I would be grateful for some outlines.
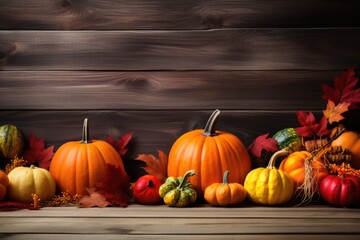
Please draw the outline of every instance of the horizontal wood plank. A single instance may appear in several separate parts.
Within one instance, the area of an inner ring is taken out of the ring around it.
[[[76,140],[80,140],[82,132],[82,123],[84,118],[88,116],[91,132],[91,136],[98,139],[105,139],[109,136],[116,138],[130,131],[134,131],[134,136],[130,144],[129,156],[136,157],[138,153],[156,153],[157,148],[166,152],[170,149],[172,144],[179,136],[188,131],[199,128],[203,128],[212,110],[199,110],[189,111],[185,110],[173,111],[105,111],[103,110],[83,111],[12,111],[0,111],[0,125],[9,124],[13,124],[17,126],[28,136],[32,133],[46,140],[47,145],[53,145],[57,148],[64,142]],[[266,133],[274,134],[278,130],[289,127],[296,127],[300,126],[297,120],[295,110],[283,111],[257,111],[223,110],[219,118],[217,125],[217,129],[232,133],[242,139],[245,145],[250,144],[258,135]],[[347,118],[346,126],[353,130],[359,130],[358,122],[360,113],[358,110],[344,114]],[[322,113],[319,111],[313,111],[318,120]]]
[[[124,110],[197,109],[232,109],[253,110],[324,109],[327,103],[321,98],[322,93],[321,84],[326,83],[332,86],[334,77],[341,75],[341,71],[226,71],[144,72],[62,71],[0,71],[0,109],[5,110],[50,110],[75,110],[79,109],[86,110],[103,109]]]
[[[168,218],[166,219],[178,218],[189,219],[187,218],[200,219],[222,219],[226,218],[235,220],[240,218],[253,219],[293,219],[304,218],[319,219],[330,218],[339,221],[343,219],[356,219],[360,220],[360,209],[344,208],[336,208],[327,206],[326,204],[310,205],[298,207],[287,206],[277,207],[260,206],[247,203],[234,207],[227,208],[217,207],[212,207],[207,204],[197,204],[190,208],[183,209],[169,207],[164,205],[146,205],[132,204],[125,208],[87,208],[65,207],[46,207],[42,208],[38,211],[23,210],[10,212],[1,212],[0,219],[11,218],[31,218],[35,219],[44,217],[49,218],[76,218],[80,217],[89,218],[147,218],[151,219],[158,218]]]
[[[98,139],[106,139],[107,135],[116,138],[123,134],[132,131],[135,133],[130,145],[129,156],[135,156],[139,153],[156,153],[157,149],[167,152],[170,148],[173,142],[182,134],[190,130],[198,128],[203,128],[212,111],[211,110],[183,111],[109,111],[95,110],[93,111],[0,111],[0,125],[13,124],[17,126],[28,136],[32,133],[46,140],[47,145],[54,145],[58,147],[63,143],[67,141],[80,140],[82,132],[82,122],[85,117],[89,117],[90,130],[91,136]],[[217,125],[217,129],[233,133],[243,140],[246,145],[251,143],[256,136],[269,132],[273,134],[277,131],[286,127],[298,126],[295,111],[245,111],[227,110],[222,112]]]
[[[169,240],[167,239],[180,240],[188,239],[197,240],[283,240],[301,240],[305,239],[310,240],[317,240],[321,239],[334,240],[358,240],[360,235],[356,234],[286,234],[243,234],[221,235],[152,235],[127,235],[105,234],[35,234],[20,234],[16,233],[12,234],[0,234],[0,238],[8,240],[46,240],[50,239],[54,240],[57,239],[61,240],[65,239],[70,240],[117,240],[120,238],[123,240],[140,240],[149,239]]]
[[[302,207],[276,207],[248,206],[232,208],[215,208],[208,205],[199,205],[189,208],[172,208],[164,205],[148,206],[133,204],[125,208],[95,208],[79,209],[75,207],[48,207],[35,211],[23,210],[11,212],[1,212],[0,217],[0,237],[6,239],[49,239],[76,239],[120,239],[170,239],[260,239],[319,239],[319,237],[330,237],[327,239],[358,239],[360,235],[358,225],[360,221],[359,214],[360,209],[334,208],[322,205],[313,205]]]
[[[353,52],[360,52],[360,28],[331,28],[321,29],[313,28],[311,29],[230,29],[199,31],[0,31],[0,70],[123,70],[127,71],[154,70],[281,70],[290,69],[327,70],[342,70],[360,64],[360,55]]]
[[[359,25],[358,10],[360,6],[359,1],[326,1],[322,0],[314,1],[305,0],[300,3],[296,1],[266,1],[208,0],[173,0],[170,4],[160,0],[142,1],[144,0],[123,1],[107,0],[85,1],[59,0],[52,1],[48,0],[14,0],[10,1],[0,0],[0,29],[110,29],[198,29],[244,27],[348,27]]]
[[[360,234],[360,230],[358,226],[360,223],[360,219],[346,219],[336,222],[336,229],[333,225],[335,220],[329,218],[323,219],[254,219],[239,218],[235,221],[232,219],[215,219],[171,218],[173,219],[163,218],[150,219],[144,218],[113,219],[103,218],[69,218],[65,219],[59,218],[48,218],[44,217],[35,219],[29,218],[9,218],[0,225],[0,232],[5,233],[46,233],[61,234],[65,233],[76,234],[107,234],[130,235],[135,234],[150,235],[154,234],[183,235],[188,235],[193,234],[197,235],[210,234],[222,235],[243,234],[313,234],[320,233],[355,234]]]

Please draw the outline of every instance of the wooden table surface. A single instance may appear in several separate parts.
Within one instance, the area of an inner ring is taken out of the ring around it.
[[[334,208],[322,205],[299,207],[268,207],[250,206],[231,208],[217,208],[206,205],[200,205],[188,208],[173,208],[162,205],[156,206],[144,206],[132,204],[126,208],[99,208],[81,209],[74,207],[49,207],[38,210],[23,210],[8,212],[0,212],[0,239],[64,239],[68,240],[75,239],[162,239],[275,239],[325,239],[329,240],[336,239],[360,239],[360,209]]]

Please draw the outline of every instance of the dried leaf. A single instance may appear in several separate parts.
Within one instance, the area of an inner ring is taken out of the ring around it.
[[[263,135],[261,135],[256,138],[248,147],[248,150],[250,153],[258,158],[261,158],[262,151],[264,150],[268,152],[275,152],[280,149],[278,149],[277,142],[275,139],[269,138],[268,137],[269,133]]]
[[[30,134],[29,141],[29,149],[26,149],[23,154],[23,158],[30,164],[38,163],[39,167],[43,168],[48,169],[50,165],[50,162],[54,154],[54,146],[51,146],[45,149],[45,145],[44,140],[32,134]]]
[[[119,153],[121,157],[124,157],[128,150],[127,146],[131,139],[134,133],[135,132],[129,132],[118,138],[118,140],[116,141],[110,136],[105,140],[114,147]]]
[[[322,84],[322,88],[323,94],[322,98],[326,100],[330,100],[337,105],[340,103],[350,103],[349,108],[356,108],[360,101],[360,88],[356,88],[359,79],[355,77],[355,68],[353,67],[343,72],[340,76],[335,78],[334,83],[334,87],[331,87],[325,84]]]
[[[34,207],[34,205],[29,203],[16,202],[10,201],[6,201],[4,202],[0,202],[0,211],[12,211],[24,209],[34,210],[38,210],[40,208],[38,207]]]
[[[157,177],[163,182],[166,180],[167,176],[167,169],[168,159],[166,154],[160,150],[158,150],[158,158],[151,154],[139,154],[137,158],[134,160],[139,160],[144,162],[146,163],[146,167],[144,167],[144,170],[149,174],[153,175]]]
[[[329,134],[330,132],[331,131],[327,129],[327,121],[325,117],[321,118],[317,124],[315,117],[311,111],[308,115],[306,112],[302,111],[301,111],[296,112],[296,113],[299,123],[303,126],[295,128],[299,135],[303,137],[311,137],[315,135],[319,136],[323,136]]]
[[[348,111],[348,107],[350,106],[350,103],[345,103],[347,102],[341,103],[339,103],[339,104],[335,106],[335,104],[333,101],[329,100],[328,101],[326,110],[323,110],[324,117],[326,117],[331,125],[334,122],[338,122],[344,119],[344,118],[341,114]]]
[[[99,207],[102,208],[109,206],[110,204],[106,199],[104,196],[97,192],[96,193],[94,188],[89,188],[91,189],[85,189],[88,191],[89,195],[85,196],[83,196],[80,200],[78,204],[78,207],[83,208]]]
[[[113,165],[107,164],[107,171],[106,175],[107,177],[105,182],[100,182],[95,184],[96,188],[96,192],[100,194],[105,197],[106,201],[108,201],[112,205],[116,206],[125,207],[129,205],[130,199],[129,191],[130,185],[130,180],[129,176],[121,174],[120,168]]]

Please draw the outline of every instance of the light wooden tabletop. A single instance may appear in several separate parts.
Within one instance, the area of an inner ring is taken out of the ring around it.
[[[49,207],[38,210],[22,210],[10,212],[0,212],[0,239],[70,239],[200,239],[305,239],[338,239],[360,239],[360,209],[334,208],[322,205],[298,207],[273,207],[251,206],[228,208],[217,208],[206,205],[199,205],[188,208],[173,208],[162,205],[154,206],[145,206],[133,204],[125,208],[101,208],[81,209],[74,207]]]

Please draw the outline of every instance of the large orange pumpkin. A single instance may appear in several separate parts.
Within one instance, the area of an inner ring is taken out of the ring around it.
[[[360,138],[359,134],[353,131],[348,131],[343,133],[336,139],[331,143],[331,146],[342,146],[342,147],[350,150],[352,156],[351,165],[352,167],[356,169],[360,169]]]
[[[83,195],[87,194],[86,188],[94,188],[97,183],[105,183],[107,179],[107,172],[111,166],[119,170],[119,176],[126,176],[122,160],[118,152],[107,142],[100,140],[90,140],[88,133],[89,132],[87,120],[85,118],[83,128],[83,135],[81,141],[71,141],[64,144],[57,150],[51,162],[50,168],[49,170],[56,182],[58,190],[63,191],[68,191],[70,195],[80,194]]]
[[[251,169],[251,162],[247,150],[239,138],[232,134],[220,131],[215,131],[215,123],[220,113],[220,110],[215,110],[209,119],[204,129],[198,129],[190,131],[184,134],[177,139],[171,148],[168,159],[168,176],[180,177],[184,175],[188,170],[193,169],[198,173],[189,180],[199,196],[202,197],[205,190],[210,184],[221,182],[223,177],[223,173],[227,170],[233,172],[229,178],[229,182],[236,182],[242,184],[247,174]]]

